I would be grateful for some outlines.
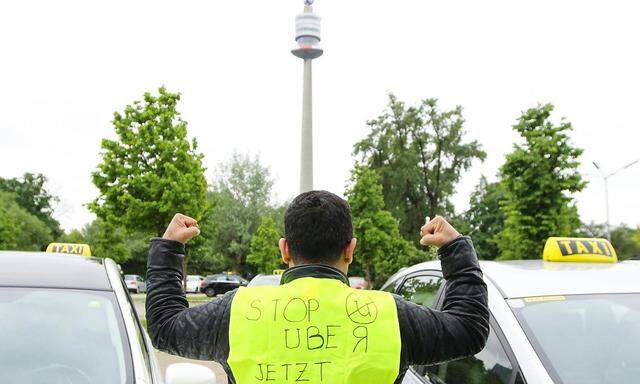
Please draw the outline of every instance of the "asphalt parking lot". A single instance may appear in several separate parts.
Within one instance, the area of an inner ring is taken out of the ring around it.
[[[215,372],[218,384],[227,384],[228,382],[226,374],[219,363],[208,361],[192,360],[168,354],[156,350],[156,354],[163,374],[168,366],[174,363],[182,363],[187,362],[207,366]],[[141,320],[145,319],[144,324],[146,324],[145,311],[145,294],[132,294],[136,310]],[[188,300],[191,306],[203,305],[212,299],[203,294],[188,294]]]

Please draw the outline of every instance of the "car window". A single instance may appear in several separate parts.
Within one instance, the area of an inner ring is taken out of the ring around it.
[[[402,281],[402,278],[398,278],[382,288],[381,290],[386,292],[395,293],[396,293],[398,287]]]
[[[640,370],[640,356],[638,352],[640,344],[640,294],[626,293],[624,294],[589,294],[558,296],[548,296],[543,299],[537,298],[514,299],[509,302],[533,347],[556,383],[637,383]]]
[[[136,276],[136,280],[140,282],[143,282],[144,281],[141,276]]]
[[[418,275],[406,279],[401,288],[399,293],[407,300],[424,306],[431,307],[435,306],[438,295],[438,292],[445,280],[440,276],[428,275]]]
[[[0,346],[0,383],[94,383],[98,384],[127,383],[132,382],[131,356],[127,349],[124,325],[113,292],[61,289],[27,288],[0,288],[0,328],[2,335]]]
[[[505,351],[491,325],[489,336],[485,348],[474,356],[433,366],[423,367],[421,373],[432,382],[435,384],[465,384],[469,383],[480,384],[506,384],[510,383],[513,371],[512,366]]]

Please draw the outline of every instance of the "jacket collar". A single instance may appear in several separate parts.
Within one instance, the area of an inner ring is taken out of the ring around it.
[[[340,281],[349,286],[349,281],[346,275],[341,271],[331,266],[316,264],[303,264],[305,265],[300,265],[289,268],[283,273],[281,280],[281,284],[286,284],[294,280],[305,277],[326,278],[335,279]]]

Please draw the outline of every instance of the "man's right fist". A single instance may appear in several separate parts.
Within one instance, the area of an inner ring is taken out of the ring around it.
[[[166,230],[163,236],[163,239],[178,241],[183,244],[195,236],[199,235],[200,231],[196,220],[192,218],[179,213],[176,213]]]
[[[432,245],[439,248],[460,236],[460,235],[442,216],[436,216],[422,227],[420,232],[422,237],[420,241],[421,245]]]

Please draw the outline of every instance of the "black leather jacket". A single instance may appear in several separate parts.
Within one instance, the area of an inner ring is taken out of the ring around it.
[[[409,365],[425,365],[472,355],[480,351],[485,345],[489,330],[489,313],[487,305],[487,291],[471,240],[461,236],[443,247],[438,251],[446,284],[442,312],[415,304],[395,295],[401,338],[401,360],[400,373],[396,383],[400,383]],[[182,261],[185,247],[180,243],[156,238],[151,241],[148,261],[146,311],[148,330],[154,346],[159,350],[189,358],[216,361],[222,364],[229,377],[229,383],[236,383],[226,361],[229,353],[229,330],[230,310],[235,290],[206,304],[190,308],[182,290]],[[283,275],[282,284],[301,277],[317,277],[338,279],[348,284],[347,277],[340,271],[331,267],[319,265],[304,265],[288,269]]]

